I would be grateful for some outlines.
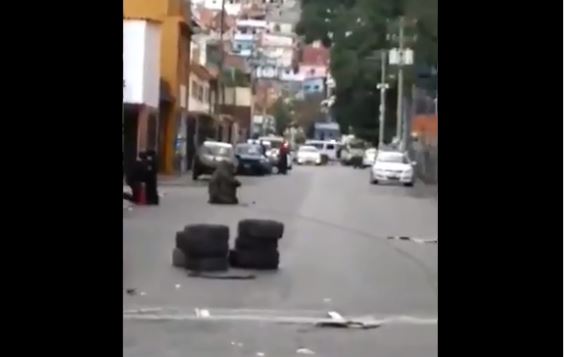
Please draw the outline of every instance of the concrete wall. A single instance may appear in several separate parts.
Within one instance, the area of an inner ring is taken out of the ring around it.
[[[291,68],[286,68],[280,72],[280,77],[279,77],[281,81],[285,81],[302,82],[305,78],[304,74],[300,72],[294,73],[294,70]]]
[[[244,107],[251,107],[253,100],[253,96],[251,92],[251,88],[247,87],[229,87],[225,89],[225,105],[232,105]]]
[[[263,33],[261,37],[261,45],[264,46],[287,47],[292,47],[294,43],[294,41],[293,37],[284,35],[272,34]]]
[[[160,25],[157,23],[140,20],[123,20],[123,71],[125,83],[124,92],[124,103],[144,104],[157,109],[159,105],[160,52],[160,38],[161,34]]]
[[[241,0],[235,0],[231,4],[229,0],[225,0],[225,5],[224,3],[226,13],[231,16],[236,16],[240,14],[242,9]],[[220,11],[222,8],[222,0],[203,0],[203,4],[205,8],[212,10]]]
[[[328,71],[326,66],[310,65],[300,64],[299,67],[299,71],[304,77],[305,78],[320,77],[324,77],[326,76]]]
[[[311,78],[303,81],[302,89],[303,88],[305,94],[318,93],[320,93],[324,92],[324,82],[325,82],[324,78]]]
[[[190,78],[191,82],[189,90],[189,96],[188,103],[190,112],[200,112],[209,113],[210,109],[209,98],[210,89],[209,82],[201,79],[199,77],[192,73]],[[198,88],[201,88],[202,94],[202,99],[198,98],[199,94],[198,92]]]
[[[123,0],[123,8],[124,18],[145,19],[160,20],[168,16],[174,16],[183,13],[184,0]]]

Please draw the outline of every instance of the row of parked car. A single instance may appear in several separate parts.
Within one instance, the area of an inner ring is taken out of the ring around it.
[[[198,150],[193,163],[192,174],[195,181],[202,175],[212,174],[219,162],[230,162],[234,168],[235,174],[265,175],[273,172],[274,168],[278,167],[280,156],[280,149],[284,142],[284,138],[272,136],[253,140],[249,140],[245,143],[236,144],[235,147],[229,143],[214,141],[205,141]],[[292,153],[287,156],[288,170],[292,169],[293,156]]]

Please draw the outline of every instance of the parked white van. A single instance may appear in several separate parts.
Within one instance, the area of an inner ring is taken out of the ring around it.
[[[337,160],[338,158],[339,143],[334,140],[329,141],[315,140],[306,140],[305,145],[314,146],[319,150],[321,154],[326,156],[330,161]]]

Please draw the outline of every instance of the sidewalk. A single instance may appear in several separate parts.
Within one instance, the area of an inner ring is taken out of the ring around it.
[[[184,186],[193,184],[192,176],[192,172],[187,172],[182,174],[170,175],[158,174],[158,186]]]

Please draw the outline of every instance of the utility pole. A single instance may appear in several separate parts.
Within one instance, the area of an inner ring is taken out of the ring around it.
[[[397,111],[396,136],[399,141],[402,137],[402,131],[403,97],[403,76],[404,54],[404,32],[405,20],[402,15],[399,20],[399,54],[398,72]]]
[[[224,70],[225,54],[224,43],[225,21],[224,15],[225,13],[225,0],[222,0],[221,12],[220,17],[221,24],[220,25],[220,58],[219,71],[219,75],[218,79],[220,90],[220,112],[223,111],[225,102],[225,95],[224,74]]]
[[[381,50],[381,82],[376,86],[380,91],[379,121],[379,141],[378,146],[379,148],[383,147],[384,143],[384,135],[385,113],[385,109],[386,91],[389,86],[386,82],[386,56],[387,58],[386,50]]]

